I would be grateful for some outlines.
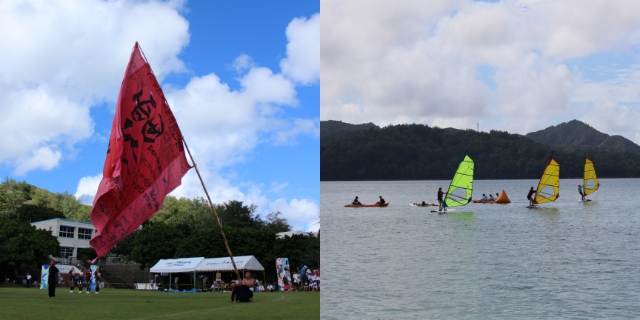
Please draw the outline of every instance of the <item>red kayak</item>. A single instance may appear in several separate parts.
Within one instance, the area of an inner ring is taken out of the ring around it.
[[[363,204],[357,205],[349,204],[345,204],[344,207],[352,207],[356,208],[363,207],[386,207],[390,204],[388,203],[386,203],[382,205],[376,204]]]
[[[482,200],[473,200],[473,203],[479,203],[492,204],[497,202],[494,201],[490,201],[482,202]]]

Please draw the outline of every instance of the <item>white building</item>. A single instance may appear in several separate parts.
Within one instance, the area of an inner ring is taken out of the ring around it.
[[[57,237],[61,247],[61,254],[60,258],[64,258],[70,260],[77,257],[78,249],[81,249],[90,247],[89,241],[96,231],[91,222],[88,222],[64,219],[60,218],[51,219],[30,223],[38,229],[50,230],[53,235]]]

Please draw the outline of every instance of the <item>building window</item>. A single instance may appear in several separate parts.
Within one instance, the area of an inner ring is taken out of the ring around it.
[[[92,229],[80,228],[78,228],[78,238],[81,239],[91,239],[92,233]]]
[[[68,258],[73,256],[74,247],[61,247],[61,256],[64,258]]]
[[[75,227],[65,226],[60,226],[59,237],[73,238],[74,237],[74,233]]]

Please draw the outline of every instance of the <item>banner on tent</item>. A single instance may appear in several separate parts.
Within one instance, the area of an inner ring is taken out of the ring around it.
[[[290,271],[289,262],[288,258],[276,258],[276,268],[278,279],[278,286],[280,291],[289,291],[291,282],[291,278]]]

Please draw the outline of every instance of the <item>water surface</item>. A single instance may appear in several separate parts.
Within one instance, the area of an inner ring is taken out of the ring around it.
[[[409,207],[410,202],[436,202],[437,187],[448,188],[449,181],[339,182],[321,182],[321,253],[322,265],[321,318],[326,319],[388,319],[425,318],[456,319],[519,318],[549,319],[554,318],[640,318],[640,218],[636,193],[640,188],[640,179],[601,179],[601,189],[591,196],[592,202],[581,203],[577,188],[581,180],[562,179],[559,199],[538,209],[526,209],[528,188],[537,184],[535,180],[495,180],[475,181],[473,198],[480,198],[483,193],[497,193],[504,189],[513,203],[505,205],[489,204],[471,204],[445,214],[431,213],[431,208]],[[357,195],[362,203],[375,203],[381,194],[390,205],[386,208],[343,208]]]

